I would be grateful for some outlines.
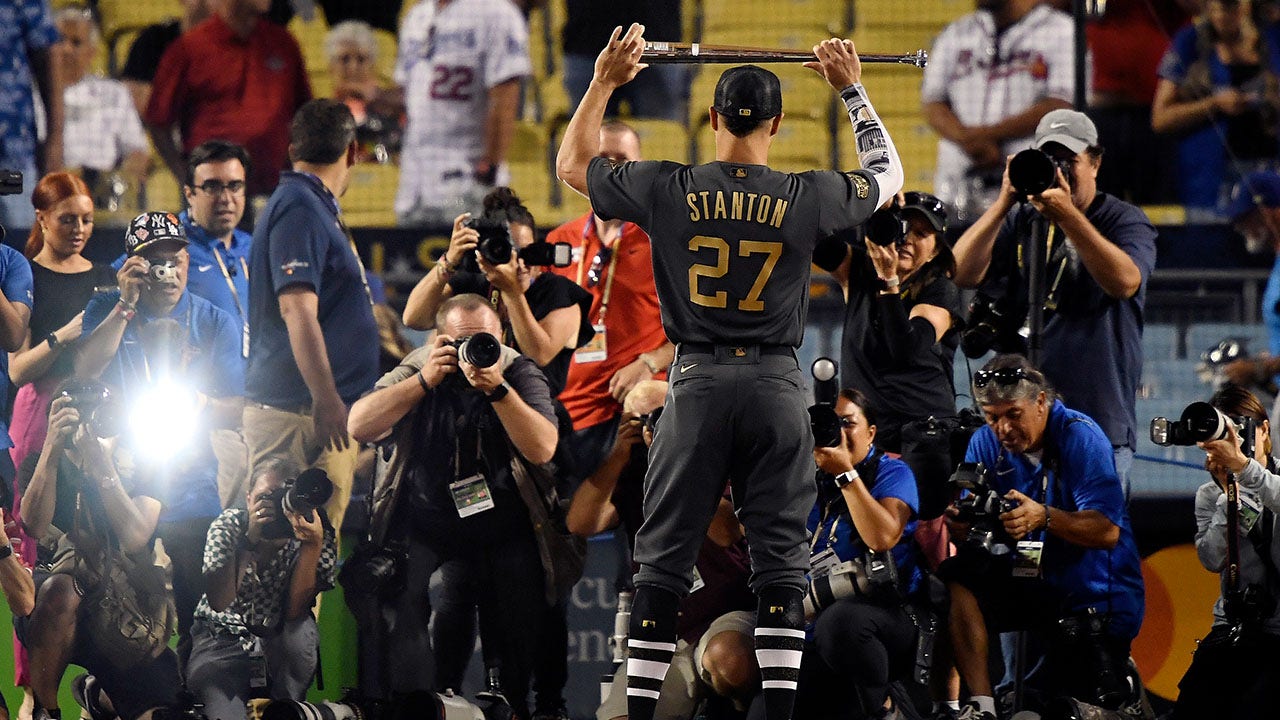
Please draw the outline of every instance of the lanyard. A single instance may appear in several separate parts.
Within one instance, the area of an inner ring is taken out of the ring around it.
[[[622,231],[621,227],[610,245],[606,245],[604,239],[600,238],[601,247],[611,249],[611,255],[603,294],[601,298],[601,305],[596,324],[603,324],[604,322],[611,296],[612,287],[622,239]],[[579,258],[577,277],[577,285],[583,286],[585,260],[585,255]],[[587,240],[588,232],[594,225],[594,216],[584,225],[583,240]]]
[[[348,240],[349,245],[355,259],[359,268],[361,280],[371,309],[375,304],[372,294],[371,288],[368,281],[366,269],[359,255],[357,246],[349,229],[340,216],[337,219],[338,225]]]
[[[242,319],[242,356],[247,358],[249,351],[249,330],[248,319],[231,276],[218,248],[214,246],[213,253],[233,298],[236,308]],[[247,281],[249,274],[246,262],[243,256],[238,258],[241,269]]]

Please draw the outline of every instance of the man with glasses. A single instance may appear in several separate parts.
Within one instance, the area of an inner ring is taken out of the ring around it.
[[[589,319],[596,332],[591,342],[575,351],[569,370],[566,386],[559,397],[573,420],[572,448],[580,477],[586,477],[595,471],[611,449],[621,415],[623,399],[637,383],[664,374],[674,355],[674,346],[665,338],[654,280],[649,236],[638,225],[621,220],[604,220],[590,212],[551,231],[547,242],[568,242],[573,248],[573,262],[569,266],[551,270],[573,280],[592,295]],[[616,163],[641,160],[640,138],[629,125],[616,121],[603,124],[600,131],[600,156]]]
[[[965,462],[981,464],[975,472],[989,483],[990,495],[977,488],[947,509],[948,525],[960,549],[938,569],[950,592],[950,632],[957,667],[972,697],[959,716],[968,720],[995,720],[997,715],[988,663],[989,631],[1026,630],[1033,645],[1042,645],[1045,659],[1026,679],[1045,702],[1063,696],[1114,709],[1135,701],[1136,675],[1128,676],[1129,647],[1142,622],[1144,591],[1139,558],[1107,436],[1089,417],[1064,405],[1041,372],[1020,355],[998,355],[973,376],[973,395],[988,423],[971,438]],[[961,510],[974,504],[999,506],[989,513]]]
[[[998,200],[960,237],[954,248],[957,286],[980,287],[991,297],[1004,296],[1021,306],[1012,319],[1015,332],[1025,317],[1028,290],[1027,247],[1035,235],[1046,245],[1045,306],[1041,369],[1069,403],[1096,421],[1110,441],[1118,474],[1126,487],[1137,439],[1135,398],[1142,367],[1141,337],[1147,281],[1155,265],[1156,231],[1141,209],[1097,190],[1097,178],[1103,152],[1094,123],[1081,112],[1055,109],[1040,120],[1033,145],[1052,157],[1059,168],[1055,185],[1037,196],[1021,196],[1013,189],[1007,168]],[[1032,231],[1042,217],[1050,225],[1047,234]]]

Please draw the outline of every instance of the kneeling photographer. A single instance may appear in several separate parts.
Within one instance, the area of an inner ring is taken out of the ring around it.
[[[876,412],[862,392],[845,389],[834,403],[840,429],[838,445],[816,447],[818,499],[808,518],[811,557],[810,586],[804,605],[812,624],[812,643],[805,646],[794,716],[806,718],[902,718],[902,710],[889,700],[890,683],[910,677],[917,657],[917,613],[906,601],[920,583],[919,564],[911,542],[919,500],[914,476],[904,462],[890,457],[873,444],[877,433]]]
[[[443,302],[434,321],[439,331],[428,345],[409,354],[396,369],[379,380],[374,391],[352,405],[348,429],[361,442],[382,441],[391,454],[382,458],[372,497],[371,539],[381,548],[399,540],[409,543],[403,569],[398,570],[406,591],[383,596],[384,614],[393,617],[382,654],[389,667],[377,670],[393,692],[456,687],[474,645],[469,633],[436,622],[431,644],[426,635],[429,616],[428,579],[438,567],[446,578],[465,579],[466,588],[443,588],[445,596],[469,600],[478,610],[485,657],[501,662],[501,685],[518,717],[526,717],[532,653],[547,592],[539,546],[520,484],[533,466],[550,462],[556,449],[558,436],[548,381],[532,360],[498,343],[501,320],[485,298],[465,293]],[[439,667],[431,667],[433,643]]]
[[[1172,720],[1213,717],[1235,720],[1271,718],[1280,704],[1280,617],[1276,600],[1280,592],[1280,526],[1280,475],[1273,457],[1268,416],[1258,399],[1242,387],[1229,384],[1214,395],[1209,404],[1231,420],[1221,423],[1226,436],[1198,443],[1206,452],[1206,468],[1213,478],[1198,489],[1195,502],[1197,530],[1195,543],[1201,563],[1207,569],[1221,574],[1222,593],[1213,606],[1213,628],[1197,647],[1190,667],[1182,680]],[[1227,490],[1238,491],[1238,501],[1230,504]],[[1234,584],[1230,570],[1232,565],[1239,569]],[[1236,530],[1232,532],[1228,517],[1235,517]]]
[[[953,480],[968,493],[947,509],[946,517],[959,551],[938,568],[950,591],[950,631],[957,667],[971,694],[970,706],[960,716],[969,720],[994,720],[997,716],[988,662],[988,631],[1026,630],[1029,642],[1042,648],[1045,662],[1025,680],[1038,693],[1040,705],[1028,699],[1028,709],[1037,710],[1073,699],[1113,710],[1135,702],[1136,676],[1128,677],[1129,645],[1142,623],[1144,591],[1138,556],[1108,438],[1089,417],[1065,406],[1042,374],[1020,355],[997,355],[973,376],[973,394],[988,423],[971,438],[965,461]]]
[[[58,688],[68,664],[77,664],[93,675],[121,718],[151,717],[151,710],[174,704],[181,683],[176,656],[167,643],[177,623],[163,570],[157,566],[154,545],[163,494],[143,475],[132,475],[126,463],[118,464],[113,439],[118,414],[108,389],[100,383],[73,378],[63,382],[55,392],[49,415],[48,433],[41,451],[28,456],[19,470],[24,528],[40,545],[40,562],[35,571],[37,593],[33,612],[14,621],[16,633],[29,650],[32,689],[36,704],[34,719],[58,718]]]

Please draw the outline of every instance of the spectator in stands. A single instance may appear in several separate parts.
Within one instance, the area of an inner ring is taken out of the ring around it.
[[[131,43],[124,65],[119,74],[120,79],[128,89],[139,115],[145,115],[152,89],[152,83],[164,53],[173,42],[207,18],[211,11],[210,4],[216,0],[181,0],[182,14],[180,18],[175,18],[148,26],[140,31]]]
[[[300,466],[324,468],[335,487],[326,509],[334,526],[340,529],[350,495],[359,447],[347,432],[348,407],[377,381],[378,333],[372,310],[373,296],[354,243],[340,217],[339,198],[345,193],[356,151],[355,121],[345,104],[332,100],[312,100],[298,111],[288,131],[294,170],[283,174],[255,229],[249,264],[250,275],[249,314],[252,327],[243,428],[251,468],[270,455],[290,458]]]
[[[1178,134],[1177,200],[1192,210],[1216,214],[1225,208],[1232,185],[1249,172],[1280,167],[1280,25],[1256,26],[1248,13],[1249,5],[1238,0],[1209,0],[1197,23],[1180,31],[1161,62],[1151,124],[1158,133]]]
[[[1116,469],[1125,487],[1137,442],[1136,393],[1142,367],[1141,339],[1147,282],[1155,263],[1155,230],[1141,209],[1096,190],[1096,179],[1103,153],[1094,124],[1083,113],[1058,109],[1044,116],[1035,132],[1034,146],[1051,155],[1061,166],[1056,185],[1022,205],[1005,172],[998,199],[955,244],[956,282],[961,287],[982,287],[989,295],[1002,296],[1026,308],[1026,289],[1023,246],[1032,239],[1034,221],[1041,216],[1051,223],[1057,239],[1047,257],[1048,277],[1063,278],[1047,292],[1041,369],[1071,406],[1095,420],[1112,444]]]
[[[1037,123],[1048,111],[1072,106],[1075,90],[1073,45],[1062,40],[1072,36],[1074,25],[1068,15],[1036,0],[979,0],[977,11],[951,23],[939,36],[932,49],[921,92],[924,117],[940,137],[934,185],[936,195],[955,209],[958,229],[970,224],[998,197],[1004,158],[1029,146]]]
[[[323,11],[323,16],[331,26],[350,20],[361,21],[375,28],[392,33],[397,33],[402,6],[406,4],[411,5],[417,0],[271,0],[268,18],[280,25],[285,26],[296,13],[309,20],[318,8]]]
[[[1280,701],[1280,658],[1273,650],[1280,642],[1280,615],[1274,602],[1280,535],[1275,525],[1280,508],[1280,470],[1272,453],[1271,430],[1268,415],[1257,397],[1238,385],[1226,385],[1215,393],[1210,403],[1226,415],[1254,420],[1253,455],[1244,454],[1237,428],[1231,427],[1227,438],[1199,444],[1207,452],[1205,465],[1211,476],[1195,493],[1196,550],[1203,568],[1220,575],[1222,592],[1213,606],[1213,627],[1205,638],[1199,641],[1190,667],[1179,684],[1179,696],[1170,720],[1188,720],[1216,715],[1229,718],[1261,718]],[[1238,563],[1233,566],[1229,549],[1229,521],[1226,488],[1235,483],[1240,496]]]
[[[591,294],[591,305],[587,317],[596,333],[591,342],[576,351],[569,365],[566,386],[559,396],[573,420],[574,433],[571,442],[577,472],[582,478],[592,473],[609,452],[619,427],[622,400],[639,382],[663,375],[674,357],[674,345],[668,342],[661,326],[648,235],[636,225],[619,220],[603,221],[590,212],[551,231],[547,242],[565,242],[571,244],[573,261],[569,266],[550,270],[571,279]],[[600,154],[616,163],[641,160],[640,139],[633,129],[620,121],[603,124],[600,136]]]
[[[646,26],[646,40],[678,42],[682,39],[682,3],[678,0],[623,0],[615,2],[600,2],[593,0],[568,0],[566,21],[561,35],[564,61],[563,82],[570,99],[570,113],[579,104],[593,76],[595,62],[599,49],[605,45],[614,28],[636,22]],[[605,113],[607,117],[618,116],[621,103],[625,101],[632,117],[665,119],[685,122],[687,115],[690,73],[684,66],[677,64],[657,64],[643,70],[630,82],[618,89],[610,99]]]
[[[195,610],[194,643],[187,677],[188,685],[208,718],[238,719],[246,714],[246,704],[258,687],[272,700],[304,700],[318,667],[318,631],[312,610],[318,593],[333,588],[337,555],[335,532],[322,509],[303,515],[286,511],[279,518],[280,506],[270,498],[283,492],[285,482],[297,478],[299,470],[286,460],[268,460],[255,468],[246,500],[247,507],[227,509],[210,526],[204,551],[203,572],[209,588]],[[257,677],[255,653],[265,658],[265,677]],[[273,528],[285,520],[286,533]],[[265,680],[264,686],[254,686],[254,680]]]
[[[888,212],[898,213],[893,221],[867,223],[867,238],[850,246],[841,242],[840,253],[824,264],[844,260],[831,273],[844,290],[846,306],[840,365],[844,386],[860,391],[876,407],[876,446],[895,455],[903,454],[922,486],[917,509],[926,518],[938,518],[951,496],[945,482],[954,468],[944,440],[940,457],[923,455],[916,441],[921,434],[903,430],[912,422],[956,416],[952,368],[962,322],[959,291],[954,283],[955,260],[946,237],[947,209],[934,195],[912,191],[893,201],[893,209],[884,211],[877,219],[891,220]]]
[[[298,43],[287,31],[262,19],[267,0],[216,0],[215,13],[182,36],[166,50],[158,68],[144,118],[156,148],[175,178],[186,178],[187,155],[206,140],[221,138],[243,145],[254,159],[246,190],[250,197],[271,193],[288,158],[288,124],[295,111],[312,96]]]
[[[62,39],[54,47],[59,51],[60,83],[64,83],[64,165],[80,169],[82,177],[93,190],[96,204],[105,210],[119,210],[125,191],[130,186],[136,191],[147,175],[151,162],[146,134],[127,90],[121,82],[92,74],[91,69],[101,45],[100,30],[90,11],[80,7],[67,7],[56,13],[55,22]]]
[[[184,663],[190,651],[190,628],[196,604],[205,590],[199,570],[207,529],[221,509],[217,489],[217,461],[212,448],[212,429],[238,427],[243,408],[244,368],[240,353],[241,327],[234,317],[186,290],[189,261],[185,231],[175,214],[149,211],[133,219],[125,235],[125,246],[129,256],[117,274],[118,289],[95,295],[84,312],[82,341],[75,362],[78,377],[99,378],[131,400],[140,400],[155,393],[166,393],[164,408],[174,408],[193,424],[186,435],[176,434],[173,447],[133,445],[139,472],[157,476],[166,493],[157,531],[173,564],[173,593],[178,612],[179,654]],[[152,407],[148,410],[161,419],[163,410]]]
[[[1028,687],[1040,691],[1039,702],[1028,702],[1026,709],[1043,712],[1043,704],[1065,696],[1112,710],[1132,704],[1140,692],[1138,676],[1128,671],[1129,646],[1140,627],[1144,610],[1144,588],[1140,563],[1108,437],[1089,417],[1063,404],[1042,374],[1020,355],[997,355],[973,376],[973,393],[988,422],[970,440],[965,461],[980,464],[991,491],[1014,506],[1006,512],[962,515],[957,503],[946,511],[959,551],[938,569],[950,592],[950,635],[958,669],[971,695],[970,705],[958,716],[965,720],[997,720],[989,669],[988,630],[1026,630],[1033,647],[1044,645],[1044,671],[1027,677]]]
[[[1175,169],[1173,140],[1168,137],[1154,134],[1150,120],[1157,79],[1157,69],[1172,35],[1187,22],[1199,0],[1153,3],[1146,0],[1109,0],[1103,17],[1087,22],[1086,30],[1093,61],[1093,78],[1088,113],[1098,126],[1100,135],[1107,138],[1111,155],[1099,174],[1099,189],[1136,204],[1167,204],[1175,201]]]
[[[476,251],[480,233],[468,224],[470,212],[456,217],[449,247],[436,266],[419,281],[407,299],[403,319],[408,327],[421,330],[433,329],[437,310],[443,301],[457,294],[474,293],[488,297],[495,291],[499,297],[499,310],[507,343],[534,361],[547,375],[554,396],[564,388],[573,352],[593,337],[588,312],[592,297],[566,278],[526,264],[517,253],[534,242],[535,220],[511,189],[498,187],[485,196],[482,220],[507,224],[515,251],[506,265],[492,265]],[[463,269],[463,260],[470,253],[475,259],[480,273]]]
[[[400,225],[444,227],[459,213],[480,204],[480,198],[493,187],[510,184],[505,162],[517,114],[522,79],[530,73],[527,26],[517,7],[509,0],[443,0],[419,3],[406,15],[400,32],[395,81],[405,92],[408,123],[402,148],[400,184],[394,207]]]
[[[7,60],[0,70],[0,97],[7,98],[0,108],[0,168],[20,171],[23,175],[22,193],[0,196],[0,225],[12,229],[31,228],[36,222],[32,209],[32,191],[41,172],[52,172],[62,168],[63,118],[63,96],[55,82],[51,47],[57,39],[57,31],[52,21],[49,3],[39,0],[4,0],[0,5],[0,58]],[[35,120],[34,93],[37,89],[43,102],[46,127],[43,143],[38,139]]]
[[[403,130],[403,99],[398,93],[383,91],[376,70],[378,48],[373,31],[367,23],[357,20],[348,20],[332,26],[326,40],[326,50],[333,87],[332,97],[347,104],[356,120],[360,151],[358,162],[389,162],[399,154]]]
[[[744,538],[729,498],[722,498],[696,560],[697,575],[702,581],[682,600],[677,632],[677,651],[663,683],[656,717],[691,718],[699,702],[721,696],[743,707],[759,688],[759,674],[753,663],[739,660],[753,656],[754,598],[748,584],[750,565]],[[567,518],[570,531],[586,538],[614,528],[622,529],[630,546],[642,521],[643,484],[654,425],[658,422],[667,388],[665,381],[642,380],[624,397],[622,417],[616,428],[616,438],[605,459],[574,493]],[[626,717],[627,674],[624,666],[615,675],[607,698],[595,715],[600,720]]]
[[[349,429],[359,442],[387,441],[400,471],[380,475],[372,521],[376,535],[410,542],[407,592],[400,594],[394,638],[386,656],[403,671],[394,684],[416,683],[415,689],[433,689],[425,640],[428,579],[437,564],[446,578],[463,578],[469,587],[451,590],[457,600],[470,599],[472,611],[479,610],[480,632],[486,656],[501,662],[501,685],[517,717],[529,718],[527,696],[544,601],[545,579],[528,513],[511,470],[513,461],[540,464],[551,460],[557,444],[555,414],[546,378],[530,359],[506,347],[499,361],[483,369],[459,359],[453,340],[481,333],[502,334],[501,321],[485,297],[463,293],[444,302],[434,323],[440,329],[430,344],[411,353],[396,370],[380,379],[375,390],[352,406]],[[470,636],[437,621],[432,637],[440,665],[436,674],[446,686],[457,687],[474,644]],[[466,640],[463,648],[447,646],[448,640]]]

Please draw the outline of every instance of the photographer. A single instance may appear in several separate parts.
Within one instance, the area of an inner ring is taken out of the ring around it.
[[[526,264],[518,252],[534,243],[535,219],[510,188],[499,187],[485,195],[482,222],[489,224],[506,224],[513,251],[509,262],[499,265],[492,264],[477,250],[481,237],[468,212],[455,218],[449,247],[433,269],[422,278],[410,293],[403,315],[405,325],[424,331],[435,327],[434,319],[442,302],[455,295],[474,293],[490,299],[502,318],[504,333],[498,338],[535,362],[547,374],[553,398],[564,388],[573,351],[587,342],[594,333],[588,315],[592,301],[591,295],[568,279]],[[464,270],[467,255],[474,255],[479,272]]]
[[[210,525],[202,569],[209,589],[196,608],[187,684],[209,718],[238,719],[245,715],[247,702],[257,690],[264,698],[303,700],[316,672],[319,634],[311,611],[317,594],[334,586],[334,568],[337,556],[335,534],[322,507],[305,515],[283,511],[280,502],[286,483],[299,475],[290,461],[272,458],[255,467],[246,501],[247,509],[228,508]],[[288,537],[276,527],[287,521]]]
[[[15,617],[15,630],[29,652],[32,688],[37,706],[34,718],[58,718],[58,688],[68,663],[82,666],[95,677],[122,719],[150,718],[152,709],[173,704],[181,682],[176,655],[166,646],[175,624],[172,601],[165,587],[165,573],[155,565],[154,539],[161,510],[161,493],[148,476],[120,472],[127,467],[99,436],[112,432],[104,425],[109,394],[101,384],[70,378],[57,389],[50,411],[48,431],[42,450],[28,455],[19,471],[25,532],[40,543],[40,563],[35,574],[36,593],[34,609],[24,617]]]
[[[972,696],[967,718],[974,720],[994,720],[996,715],[988,666],[988,631],[1024,630],[1045,648],[1045,666],[1026,680],[1047,700],[1066,696],[1114,709],[1133,700],[1126,674],[1130,643],[1141,625],[1144,592],[1138,557],[1108,439],[1090,418],[1064,405],[1042,374],[1019,355],[997,355],[973,376],[973,393],[988,423],[970,441],[965,461],[983,465],[972,472],[983,478],[990,490],[974,490],[947,509],[948,526],[959,546],[958,554],[944,562],[938,571],[951,592],[950,631],[957,667]]]
[[[407,587],[383,613],[394,617],[386,655],[394,691],[457,687],[473,645],[468,632],[436,622],[432,643],[427,642],[428,578],[438,566],[446,577],[467,578],[466,588],[444,587],[444,594],[478,608],[485,655],[501,661],[501,686],[519,717],[529,717],[526,707],[534,646],[544,608],[544,576],[528,510],[516,486],[512,462],[549,463],[557,446],[555,415],[546,377],[530,359],[495,343],[488,348],[496,357],[483,357],[479,347],[501,333],[501,320],[484,297],[464,293],[442,303],[435,319],[438,332],[429,345],[410,353],[396,370],[379,380],[374,391],[353,404],[348,428],[359,442],[384,441],[392,454],[383,463],[372,493],[371,538],[381,547],[400,540],[409,543],[407,566],[402,572]],[[440,660],[436,678],[430,677],[432,644]]]
[[[1198,489],[1195,502],[1197,530],[1195,543],[1201,563],[1208,570],[1222,575],[1222,594],[1213,606],[1213,630],[1198,644],[1191,665],[1179,685],[1180,693],[1171,719],[1178,720],[1216,716],[1238,720],[1272,717],[1280,702],[1280,615],[1275,608],[1280,585],[1277,515],[1280,511],[1280,478],[1272,451],[1268,416],[1259,400],[1240,386],[1228,385],[1216,393],[1209,403],[1227,416],[1253,419],[1252,458],[1242,451],[1241,439],[1234,425],[1228,428],[1228,438],[1199,444],[1206,451],[1206,467],[1212,478]],[[1240,490],[1239,563],[1239,595],[1232,594],[1228,576],[1227,499],[1224,489],[1234,481]]]
[[[1140,209],[1097,190],[1096,180],[1103,153],[1094,124],[1082,112],[1056,109],[1039,120],[1033,147],[1049,155],[1055,165],[1056,183],[1037,195],[1019,195],[1007,164],[998,200],[955,243],[956,283],[962,287],[979,288],[1012,308],[1002,321],[1001,336],[1015,336],[1027,317],[1028,243],[1044,242],[1046,259],[1042,370],[1072,407],[1094,419],[1110,441],[1119,478],[1126,485],[1136,443],[1135,397],[1142,366],[1141,336],[1147,280],[1155,264],[1155,229]],[[1047,236],[1034,231],[1041,218],[1050,225]],[[997,352],[1023,351],[1016,347],[996,347]]]
[[[179,654],[184,660],[189,652],[192,615],[205,587],[199,569],[210,522],[222,511],[216,482],[218,467],[210,436],[214,428],[239,428],[244,388],[244,366],[241,354],[242,327],[238,319],[186,290],[189,261],[185,231],[179,219],[171,213],[149,212],[134,218],[125,235],[127,258],[117,274],[119,289],[94,296],[84,313],[82,345],[75,361],[78,375],[106,380],[133,407],[131,422],[145,421],[154,428],[152,437],[131,433],[131,448],[139,460],[139,472],[156,475],[166,494],[158,534],[174,563],[173,589],[179,617]]]
[[[918,504],[916,481],[906,463],[888,456],[874,442],[877,436],[877,413],[865,395],[855,389],[841,391],[834,407],[841,424],[841,441],[837,447],[816,447],[818,499],[808,518],[810,537],[811,589],[806,605],[815,604],[811,642],[806,645],[797,699],[796,716],[806,718],[901,718],[889,699],[889,683],[908,677],[915,659],[917,632],[905,602],[920,580],[911,540]],[[834,589],[837,583],[833,568],[848,561],[865,562],[869,572],[872,553],[888,553],[897,573],[885,579],[869,576],[867,587],[822,604],[813,602],[822,594],[814,590],[826,577]]]

